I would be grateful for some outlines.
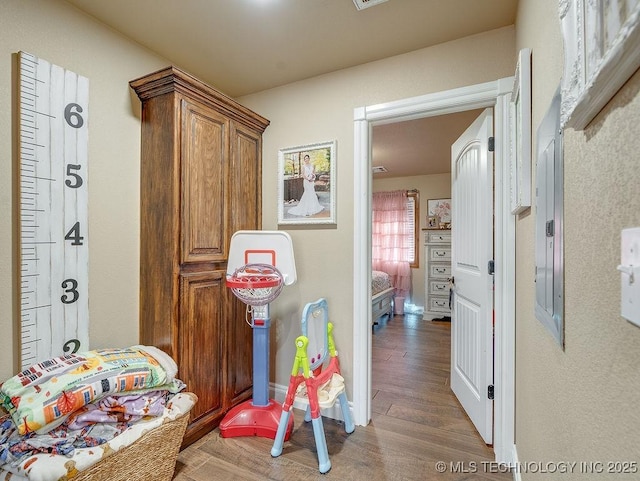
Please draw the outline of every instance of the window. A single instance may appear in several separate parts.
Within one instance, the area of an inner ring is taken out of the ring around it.
[[[372,198],[372,237],[371,241],[372,269],[385,272],[390,276],[398,297],[407,297],[411,289],[411,275],[412,259],[416,262],[416,237],[415,228],[416,210],[413,206],[417,205],[415,196],[411,195],[411,201],[408,200],[410,192],[403,190],[382,192],[374,192]],[[413,207],[409,211],[408,206]]]

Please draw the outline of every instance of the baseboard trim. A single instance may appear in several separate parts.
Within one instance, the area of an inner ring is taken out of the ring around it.
[[[514,469],[513,470],[513,481],[522,481],[522,479],[519,467],[520,465],[516,446],[514,443],[512,450],[512,460],[513,460],[511,465]]]

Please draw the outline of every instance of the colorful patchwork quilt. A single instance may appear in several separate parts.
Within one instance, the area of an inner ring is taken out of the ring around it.
[[[34,365],[4,382],[0,387],[0,405],[8,411],[21,435],[32,432],[45,433],[62,424],[69,415],[82,407],[111,395],[126,394],[139,394],[156,390],[164,390],[176,393],[185,385],[175,378],[178,368],[169,355],[154,347],[140,345],[122,349],[105,349],[61,356]]]

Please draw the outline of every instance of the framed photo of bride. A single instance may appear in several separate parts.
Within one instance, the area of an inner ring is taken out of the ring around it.
[[[336,141],[329,141],[289,148],[279,149],[278,176],[278,225],[293,225],[336,224],[336,212],[335,201],[336,193],[335,176],[336,154]]]

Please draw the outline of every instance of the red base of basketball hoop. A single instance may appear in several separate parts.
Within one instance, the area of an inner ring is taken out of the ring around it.
[[[275,439],[282,411],[282,405],[274,400],[269,400],[268,406],[254,406],[251,399],[231,409],[219,425],[221,437],[257,436]],[[293,417],[290,417],[284,440],[288,440],[293,429]]]

